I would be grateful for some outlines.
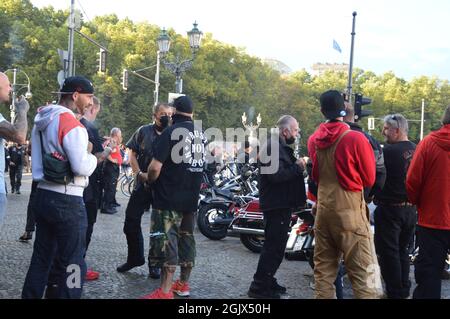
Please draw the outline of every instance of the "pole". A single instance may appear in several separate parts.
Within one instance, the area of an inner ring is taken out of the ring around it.
[[[181,73],[182,72],[178,71],[176,73],[176,93],[181,94],[182,92],[182,82]]]
[[[103,50],[107,52],[109,52],[107,48],[100,44],[96,41],[88,36],[75,29],[73,29],[73,31],[86,39],[97,46]]]
[[[75,14],[74,10],[75,6],[75,0],[71,0],[71,5],[69,19],[69,33],[68,54],[68,63],[67,70],[65,70],[65,78],[69,77],[74,75],[74,68],[73,70],[74,64],[73,62],[74,58],[74,52],[73,54],[74,46],[74,42]]]
[[[420,136],[420,140],[424,139],[423,138],[424,124],[424,108],[425,104],[424,99],[422,99],[422,103],[421,116],[421,121]]]
[[[354,48],[355,28],[355,23],[357,12],[355,12],[357,11],[353,12],[353,20],[351,38],[351,44],[350,61],[349,65],[348,84],[347,90],[348,98],[348,102],[351,103],[352,101],[352,78],[353,60]]]
[[[13,70],[13,76],[12,95],[12,102],[10,111],[12,112],[10,113],[11,119],[11,123],[14,124],[15,119],[15,115],[16,107],[15,109],[16,91],[16,86],[17,70],[15,67]]]
[[[154,99],[154,103],[155,107],[158,103],[159,97],[159,81],[160,63],[160,52],[158,49],[157,54],[157,60],[155,78],[155,84]]]

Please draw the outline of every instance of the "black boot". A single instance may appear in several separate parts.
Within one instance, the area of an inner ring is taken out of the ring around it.
[[[44,299],[59,299],[58,285],[56,284],[48,284],[46,288],[46,290],[44,295]]]
[[[116,208],[114,207],[107,207],[109,208],[102,209],[101,212],[103,214],[116,214],[118,212]]]
[[[143,263],[131,263],[127,262],[117,267],[117,271],[121,273],[126,272],[136,267],[143,266],[141,265],[145,264],[145,261],[141,262]]]
[[[286,287],[279,285],[276,279],[274,277],[271,285],[271,289],[280,294],[286,294],[287,292],[287,291]]]
[[[269,281],[255,280],[251,283],[249,290],[248,291],[248,296],[252,298],[261,299],[280,299],[280,293],[272,289],[271,284],[272,286],[272,282]]]
[[[25,233],[20,237],[19,238],[20,241],[22,241],[26,242],[32,239],[32,236],[33,232],[25,231]]]

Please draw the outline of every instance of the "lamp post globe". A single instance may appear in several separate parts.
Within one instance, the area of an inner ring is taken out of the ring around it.
[[[167,54],[170,48],[170,38],[165,29],[162,29],[160,34],[158,38],[157,39],[158,47],[161,54],[163,55]]]
[[[200,48],[201,41],[203,33],[196,27],[198,26],[197,22],[194,22],[193,24],[193,28],[192,30],[188,32],[188,36],[191,49],[195,52],[196,51]]]

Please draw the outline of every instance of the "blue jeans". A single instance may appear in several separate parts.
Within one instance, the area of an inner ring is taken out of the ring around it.
[[[338,273],[336,279],[334,283],[336,290],[336,298],[339,299],[344,299],[343,296],[343,277],[345,274],[345,267],[341,261],[338,271]]]
[[[6,206],[7,202],[6,195],[5,193],[0,193],[0,228],[3,223],[4,218],[6,214]]]
[[[51,265],[56,259],[58,262],[57,272],[58,284],[58,298],[73,299],[80,298],[86,270],[84,259],[87,223],[86,211],[82,197],[67,195],[37,188],[36,197],[33,203],[36,221],[36,234],[31,262],[22,291],[22,298],[26,299],[33,298],[42,298],[48,279]]]

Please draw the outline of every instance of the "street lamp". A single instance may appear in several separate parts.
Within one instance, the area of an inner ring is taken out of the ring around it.
[[[170,46],[170,38],[167,33],[167,31],[163,28],[157,40],[158,44],[158,47],[161,54],[164,55],[169,52]]]
[[[192,30],[188,32],[189,41],[191,49],[195,52],[200,48],[202,34],[203,34],[197,27],[198,25],[195,21],[193,25],[194,26]]]
[[[252,142],[254,138],[253,136],[255,131],[257,130],[260,125],[262,121],[261,115],[259,113],[258,115],[256,120],[257,120],[256,124],[254,126],[253,122],[247,123],[247,117],[245,112],[244,112],[241,118],[243,126],[250,132],[249,137],[249,141]]]
[[[165,67],[173,73],[176,77],[176,93],[182,93],[182,79],[181,77],[184,72],[191,68],[197,52],[199,50],[201,42],[201,38],[203,33],[197,28],[198,24],[194,22],[192,31],[187,32],[189,40],[190,47],[192,52],[192,57],[186,60],[182,60],[178,53],[177,54],[174,62],[169,62],[166,55],[169,51],[170,47],[170,38],[167,33],[165,29],[162,30],[157,40],[160,54],[161,52],[162,60]]]
[[[29,100],[32,96],[31,89],[31,83],[28,75],[23,71],[19,69],[15,68],[13,69],[9,69],[4,72],[6,73],[9,71],[13,71],[12,95],[12,102],[10,107],[11,115],[11,123],[14,123],[15,117],[15,102],[17,94],[21,89],[26,88],[27,88],[27,92],[25,94],[25,98]],[[18,73],[20,73],[24,74],[27,79],[28,83],[24,84],[16,83],[17,81],[17,77]]]

